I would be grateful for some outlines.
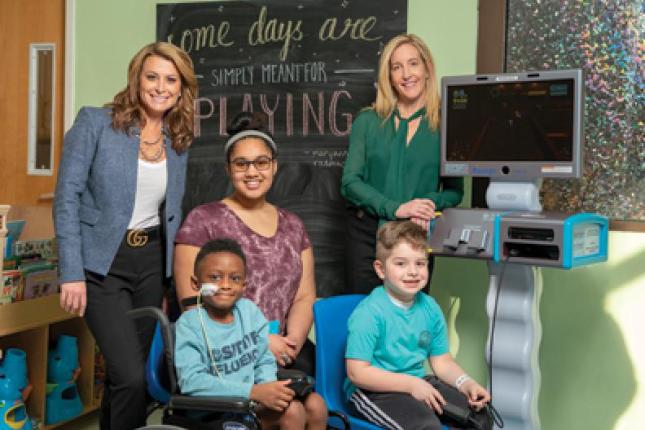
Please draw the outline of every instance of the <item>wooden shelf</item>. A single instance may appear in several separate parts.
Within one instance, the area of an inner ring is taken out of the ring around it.
[[[59,304],[61,295],[57,294],[29,300],[0,305],[0,349],[4,350],[11,347],[20,348],[26,352],[29,382],[32,386],[32,391],[26,403],[27,412],[30,417],[39,419],[43,424],[41,428],[47,430],[58,428],[66,424],[65,428],[72,428],[72,423],[77,417],[57,424],[44,425],[46,408],[47,364],[48,350],[53,348],[59,336],[63,334],[77,337],[79,363],[81,372],[76,382],[80,398],[84,406],[80,417],[98,409],[101,400],[96,399],[94,391],[95,371],[95,341],[83,318],[63,311]],[[51,214],[51,207],[24,207],[14,206],[6,216],[6,207],[0,206],[0,231],[5,219],[23,219],[27,221],[20,239],[25,240],[49,238],[54,237],[54,232]],[[0,232],[0,245],[2,245],[2,236]]]
[[[84,320],[77,316],[63,311],[59,304],[59,294],[48,296],[4,305],[0,305],[0,349],[6,349],[12,347],[19,348],[25,351],[27,356],[28,375],[32,391],[26,403],[28,416],[40,419],[44,424],[46,396],[47,362],[48,350],[53,348],[59,336],[63,334],[77,337],[78,355],[81,372],[76,382],[79,394],[84,406],[81,416],[96,410],[99,406],[99,400],[94,398],[95,342]],[[77,418],[50,425],[42,425],[44,430],[54,429]]]
[[[60,294],[56,294],[39,298],[2,305],[0,305],[0,336],[4,336],[57,322],[76,318],[76,316],[68,313],[61,309],[59,304],[60,298]]]

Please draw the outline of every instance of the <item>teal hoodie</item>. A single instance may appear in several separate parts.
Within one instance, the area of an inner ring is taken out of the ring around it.
[[[175,363],[180,389],[183,395],[202,396],[239,396],[248,398],[253,385],[276,380],[277,367],[274,357],[268,347],[268,326],[266,318],[255,304],[247,299],[241,297],[236,303],[233,309],[234,321],[228,324],[219,323],[211,319],[205,309],[195,308],[183,313],[176,324]],[[217,369],[212,366],[200,322],[199,313],[201,314],[208,340]]]

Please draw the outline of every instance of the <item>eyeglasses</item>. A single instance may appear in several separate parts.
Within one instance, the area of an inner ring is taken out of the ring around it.
[[[254,166],[257,171],[262,171],[268,170],[271,166],[273,160],[272,158],[263,156],[264,157],[259,157],[254,160],[247,160],[243,158],[233,159],[230,163],[233,172],[244,172],[248,171],[250,165]]]

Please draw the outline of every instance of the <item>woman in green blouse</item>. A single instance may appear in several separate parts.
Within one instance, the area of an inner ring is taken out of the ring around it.
[[[341,193],[353,206],[348,223],[347,275],[349,292],[366,293],[383,282],[375,274],[373,267],[376,233],[379,223],[399,219],[409,219],[427,229],[437,210],[458,205],[463,197],[463,179],[440,177],[439,93],[434,64],[430,50],[418,36],[408,34],[394,37],[384,48],[379,65],[377,97],[373,107],[360,112],[352,126],[349,150],[342,177]]]

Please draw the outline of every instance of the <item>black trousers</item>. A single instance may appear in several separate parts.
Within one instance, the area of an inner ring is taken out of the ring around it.
[[[382,280],[377,276],[373,266],[375,260],[376,244],[376,234],[378,229],[379,219],[362,210],[351,207],[348,211],[347,225],[346,262],[345,272],[346,276],[346,294],[368,294],[376,287],[383,284]],[[434,265],[434,258],[429,255],[428,264],[428,286],[430,283]]]
[[[85,319],[105,359],[106,371],[106,378],[101,409],[100,430],[131,430],[145,425],[147,401],[146,396],[145,363],[155,324],[154,319],[139,319],[136,323],[126,314],[131,309],[147,306],[161,307],[164,285],[164,250],[163,243],[157,230],[155,237],[142,247],[132,248],[123,240],[107,275],[103,276],[90,272],[86,272],[87,293],[87,304]]]
[[[464,429],[480,428],[486,430],[492,429],[492,423],[485,410],[474,413],[475,419],[479,425],[478,427],[466,424],[460,424],[444,416],[436,414],[433,408],[418,400],[406,393],[390,392],[374,392],[359,389],[352,396],[349,403],[351,413],[386,429],[405,430],[441,430],[444,424],[451,428]],[[466,397],[454,387],[444,383],[434,376],[426,376],[425,379],[437,389],[448,403],[458,406],[464,409],[468,409],[469,405]]]

